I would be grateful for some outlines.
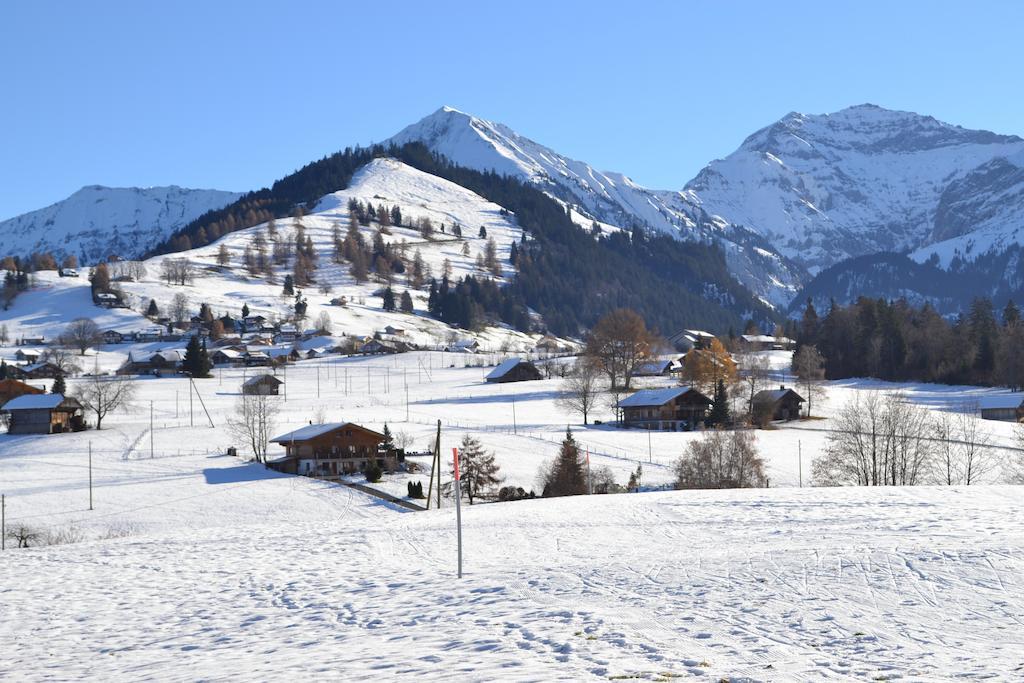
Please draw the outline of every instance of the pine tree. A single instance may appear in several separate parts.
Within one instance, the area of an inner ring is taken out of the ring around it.
[[[283,286],[282,294],[286,296],[294,296],[294,280],[293,276],[289,274],[285,276]],[[243,309],[243,315],[247,314]]]
[[[1007,303],[1004,309],[1002,316],[1004,326],[1009,327],[1017,324],[1021,322],[1021,312],[1011,298]]]
[[[408,290],[402,292],[399,306],[401,311],[405,313],[412,314],[414,311],[414,306],[412,298],[408,291]]]
[[[66,383],[63,375],[59,374],[55,379],[51,388],[51,393],[63,395],[67,393]]]
[[[243,306],[241,310],[241,314],[243,318],[243,319],[248,317],[250,313],[250,310],[247,304],[248,303],[243,303]]]
[[[487,232],[485,227],[481,226],[478,234],[479,238],[483,239],[487,237]]]
[[[206,346],[205,340],[200,342],[198,335],[192,335],[188,343],[182,365],[183,369],[194,378],[203,378],[208,377],[212,366]]]
[[[468,498],[470,505],[485,492],[492,489],[500,483],[501,479],[498,475],[499,467],[495,461],[495,455],[484,450],[480,441],[467,434],[463,437],[459,451],[460,477],[460,485]]]
[[[0,380],[7,379],[8,371],[8,367],[4,359],[0,359]]]
[[[729,424],[731,419],[728,401],[728,397],[724,381],[719,379],[715,387],[713,403],[708,420],[711,425],[722,426]]]
[[[159,309],[155,300],[156,299],[151,299],[147,308],[146,316],[151,318],[155,318],[159,316]]]
[[[384,289],[383,298],[383,311],[394,311],[396,307],[395,299],[393,291],[390,286]]]
[[[567,429],[566,436],[562,443],[559,454],[545,477],[544,496],[564,496],[585,494],[587,490],[586,481],[580,459],[579,448],[572,434],[571,429]]]

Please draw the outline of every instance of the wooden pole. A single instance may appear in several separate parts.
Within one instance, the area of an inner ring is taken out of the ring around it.
[[[454,479],[456,507],[457,539],[457,577],[461,580],[463,573],[463,556],[462,537],[461,514],[461,490],[458,448],[453,448],[453,457]]]
[[[154,456],[154,418],[153,401],[150,401],[150,434],[151,456],[151,460]],[[176,392],[176,407],[177,405],[177,390]]]
[[[5,495],[0,493],[0,550],[5,550],[6,527],[5,520]]]

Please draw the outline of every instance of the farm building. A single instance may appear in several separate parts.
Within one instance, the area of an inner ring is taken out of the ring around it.
[[[104,331],[101,336],[104,344],[121,344],[130,336],[117,330],[110,329]]]
[[[764,390],[755,394],[752,401],[755,414],[762,412],[766,414],[770,412],[772,420],[793,420],[799,417],[801,406],[805,401],[801,396],[791,389],[787,389],[784,385],[775,390]]]
[[[245,381],[242,385],[242,394],[247,395],[271,395],[275,396],[279,395],[279,389],[283,382],[272,374],[260,374]]]
[[[486,382],[491,383],[503,383],[523,381],[538,380],[542,378],[541,373],[533,363],[519,358],[509,358],[504,361],[494,368],[485,378]]]
[[[684,431],[694,429],[706,416],[712,400],[696,389],[685,387],[672,387],[674,388],[642,390],[620,401],[618,405],[622,411],[623,421],[628,428],[633,426],[649,429]]]
[[[443,351],[455,353],[476,353],[480,351],[480,345],[478,341],[474,339],[457,341],[445,347]]]
[[[668,376],[673,372],[676,361],[672,360],[656,360],[642,363],[636,366],[632,372],[632,376],[637,377],[647,377]]]
[[[210,355],[211,361],[216,365],[231,365],[243,362],[243,352],[235,349],[227,348],[222,348],[214,350]]]
[[[46,393],[43,388],[33,386],[17,380],[8,378],[0,380],[0,406],[4,405],[9,401],[23,395],[36,395]]]
[[[741,340],[747,349],[756,351],[761,350],[791,350],[795,345],[795,341],[786,337],[778,337],[770,335],[758,334],[754,335],[741,335]]]
[[[21,378],[28,379],[54,379],[65,374],[61,368],[54,364],[49,362],[40,362],[31,365],[21,366],[16,368],[19,372]],[[12,367],[11,370],[16,369]]]
[[[1018,394],[1003,394],[983,397],[979,402],[979,408],[982,419],[1004,421],[1020,422],[1024,417],[1024,395]]]
[[[15,358],[19,361],[26,363],[34,363],[38,362],[43,353],[37,349],[31,348],[25,349],[18,349],[15,354]]]
[[[156,374],[176,372],[184,357],[183,352],[177,349],[168,349],[155,352],[133,350],[129,352],[128,360],[118,369],[117,373],[122,375],[151,373]]]
[[[391,471],[397,469],[397,455],[395,451],[382,448],[386,437],[378,432],[350,423],[342,422],[307,426],[271,439],[271,443],[283,445],[286,450],[285,456],[269,463],[270,467],[282,472],[313,476],[334,476],[362,471],[369,461],[375,461],[383,469]]]
[[[691,349],[703,349],[710,345],[711,341],[715,339],[715,335],[705,331],[687,329],[672,335],[668,340],[671,345],[676,349],[680,351],[688,351]]]
[[[26,394],[13,399],[4,404],[2,410],[10,415],[9,434],[49,434],[80,430],[85,428],[82,412],[83,407],[76,399],[59,394]]]

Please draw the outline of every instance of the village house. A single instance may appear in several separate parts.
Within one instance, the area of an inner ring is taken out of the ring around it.
[[[1024,417],[1024,395],[1018,394],[1003,394],[991,396],[985,396],[978,402],[981,419],[1002,421],[1021,422]]]
[[[271,374],[260,374],[246,380],[242,385],[242,395],[270,395],[275,396],[279,395],[279,388],[284,382]]]
[[[298,336],[298,332],[295,326],[291,324],[282,324],[279,331],[273,337],[274,342],[278,344],[290,344],[295,342]]]
[[[752,400],[753,415],[771,415],[771,420],[776,421],[785,420],[785,421],[797,419],[800,414],[801,405],[806,400],[793,390],[782,386],[775,390],[763,390],[755,394]]]
[[[569,350],[566,346],[558,341],[558,339],[550,335],[545,335],[535,343],[535,352],[543,354],[556,354],[563,353]]]
[[[673,360],[655,360],[641,363],[636,366],[631,374],[634,377],[657,377],[661,376],[666,377],[671,375],[677,362]]]
[[[752,351],[775,350],[791,350],[795,345],[794,340],[784,337],[778,337],[770,335],[758,334],[751,334],[747,335],[741,335],[740,339],[744,347],[748,350]]]
[[[273,362],[269,354],[264,351],[246,351],[244,355],[244,365],[251,367],[266,367],[272,365]]]
[[[3,405],[2,410],[9,415],[10,421],[8,434],[52,434],[73,431],[80,431],[86,427],[82,415],[83,407],[76,399],[59,394],[29,394],[14,398]]]
[[[36,395],[45,393],[45,388],[33,386],[12,378],[8,378],[0,380],[0,407],[13,399],[23,395]]]
[[[37,349],[31,348],[27,348],[23,349],[18,349],[15,354],[16,359],[25,363],[35,363],[39,362],[42,352]]]
[[[126,335],[116,330],[110,329],[112,330],[105,330],[101,336],[104,344],[120,344],[125,342]]]
[[[334,476],[356,473],[365,470],[368,462],[373,461],[384,470],[393,471],[397,468],[397,452],[383,448],[386,437],[380,433],[352,423],[342,422],[307,426],[271,439],[271,443],[275,443],[285,447],[285,456],[272,461],[267,465],[276,470],[287,473],[311,476]]]
[[[45,344],[45,340],[44,337],[22,337],[19,343],[19,346],[41,346]]]
[[[676,350],[684,352],[694,349],[702,349],[707,348],[716,337],[707,331],[687,329],[669,337],[668,341]]]
[[[534,364],[528,361],[516,357],[507,359],[494,368],[491,372],[486,375],[485,381],[489,383],[502,383],[537,380],[542,379],[542,374]]]
[[[478,341],[474,339],[457,341],[445,347],[443,351],[455,353],[476,353],[480,351],[480,345]]]
[[[184,356],[183,352],[177,349],[166,349],[157,352],[134,350],[130,351],[127,360],[117,371],[118,375],[141,374],[154,374],[158,376],[165,373],[174,374],[183,362]]]
[[[120,298],[115,294],[108,292],[100,292],[95,294],[95,301],[97,305],[106,308],[114,308],[120,306]]]
[[[233,365],[242,363],[244,361],[243,352],[235,349],[227,348],[222,348],[214,350],[210,355],[211,362],[217,365]]]
[[[134,338],[136,342],[143,343],[160,341],[163,337],[165,332],[165,328],[156,326],[153,326],[134,332]]]
[[[41,362],[39,363],[17,367],[21,378],[28,379],[54,379],[65,374],[63,370],[55,364],[48,362]]]
[[[673,388],[641,390],[620,401],[618,405],[622,412],[623,423],[628,427],[676,431],[686,431],[694,429],[704,420],[713,401],[698,390],[688,387],[671,387]]]

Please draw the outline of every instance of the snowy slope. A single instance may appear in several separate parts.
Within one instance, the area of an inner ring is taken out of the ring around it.
[[[443,108],[402,130],[388,141],[398,144],[418,141],[460,165],[480,170],[492,170],[531,182],[559,200],[570,204],[587,219],[585,227],[593,220],[628,229],[635,225],[644,226],[690,240],[716,241],[723,246],[732,274],[756,294],[774,304],[788,303],[799,283],[799,275],[764,241],[757,236],[718,217],[709,215],[687,195],[681,192],[652,190],[642,187],[621,173],[602,172],[583,162],[566,157],[517,133],[505,125],[484,120],[448,107]]]
[[[918,250],[926,258],[932,251],[927,245],[978,230],[1004,232],[1019,228],[1024,214],[1024,203],[1019,202],[1024,186],[1018,164],[1006,161],[1024,152],[1024,139],[965,129],[916,114],[863,105],[824,115],[791,114],[748,137],[737,151],[708,165],[685,187],[685,193],[707,211],[756,231],[787,256],[816,271],[849,257],[882,251]],[[990,235],[985,245],[999,242]]]
[[[94,185],[84,187],[66,199],[47,207],[0,222],[0,254],[26,255],[32,252],[53,252],[59,259],[65,255],[76,255],[83,263],[90,264],[113,254],[126,258],[135,258],[155,246],[176,230],[208,211],[221,208],[242,196],[237,193],[214,190],[191,189],[174,186],[143,188],[112,188]]]

